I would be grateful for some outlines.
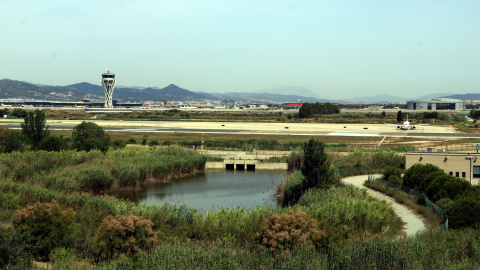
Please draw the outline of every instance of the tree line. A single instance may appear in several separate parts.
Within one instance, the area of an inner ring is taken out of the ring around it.
[[[312,104],[311,104],[307,102],[303,104],[299,110],[299,118],[310,118],[317,114],[336,114],[340,113],[338,106],[328,103],[321,104],[317,102],[318,103]]]
[[[111,142],[109,135],[105,133],[104,129],[96,124],[91,122],[83,122],[73,128],[72,136],[68,138],[61,136],[51,135],[49,128],[46,124],[45,112],[39,110],[26,112],[24,116],[24,123],[21,123],[21,132],[4,128],[0,128],[0,153],[9,153],[15,151],[40,150],[51,151],[72,150],[83,151],[88,151],[96,149],[101,151],[105,154],[109,149]]]

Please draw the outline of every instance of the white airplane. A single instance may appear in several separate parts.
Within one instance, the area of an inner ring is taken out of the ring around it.
[[[85,108],[85,106],[77,106],[75,103],[75,107],[78,108]]]
[[[35,107],[32,105],[26,105],[22,104],[21,107]]]
[[[215,107],[215,109],[226,109],[226,107],[225,106],[221,106],[219,107]]]
[[[408,120],[408,113],[407,115],[407,121],[404,122],[403,125],[397,125],[397,129],[404,130],[414,130],[416,129],[416,125],[410,125],[410,122]]]
[[[153,103],[152,105],[148,105],[148,103],[146,106],[142,106],[142,109],[149,109],[153,108]]]
[[[197,109],[197,107],[192,107],[183,105],[178,108],[185,109]]]
[[[2,103],[1,102],[2,107],[14,107],[14,105],[6,105]]]

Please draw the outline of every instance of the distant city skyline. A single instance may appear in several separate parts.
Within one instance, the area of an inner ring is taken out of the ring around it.
[[[477,93],[480,85],[480,38],[477,34],[480,18],[477,14],[480,1],[410,1],[276,1],[150,1],[146,0],[132,1],[67,1],[52,0],[44,2],[3,0],[0,4],[0,22],[2,26],[2,40],[0,44],[0,77],[46,85],[66,85],[83,82],[100,85],[101,76],[108,68],[117,75],[117,84],[123,86],[164,87],[172,83],[191,91],[214,92],[251,92],[284,86],[305,87],[321,98],[334,99],[385,94],[402,97],[416,97],[433,93]]]

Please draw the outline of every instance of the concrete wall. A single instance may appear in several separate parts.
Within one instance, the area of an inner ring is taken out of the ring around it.
[[[416,152],[412,153],[406,153],[406,170],[417,163],[424,164],[431,164],[436,166],[442,169],[448,174],[462,178],[470,181],[470,158],[472,158],[472,169],[477,166],[480,167],[480,154],[472,153],[460,153],[438,152]],[[473,179],[472,184],[477,185],[479,181],[480,177],[474,175]]]
[[[221,169],[225,170],[227,166],[227,164],[232,165],[234,169],[237,169],[237,164],[243,165],[245,166],[243,166],[245,170],[247,169],[247,165],[253,165],[255,166],[255,170],[287,170],[288,168],[288,164],[286,163],[268,163],[258,162],[255,160],[226,160],[222,162],[207,162],[205,168],[208,169]]]

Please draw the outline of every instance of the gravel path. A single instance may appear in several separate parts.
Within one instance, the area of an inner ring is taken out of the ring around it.
[[[368,194],[377,199],[381,200],[385,200],[391,202],[394,211],[405,223],[404,230],[408,236],[416,236],[418,231],[427,229],[423,220],[419,215],[414,213],[411,209],[405,206],[394,201],[394,199],[382,193],[368,188],[362,184],[368,179],[368,175],[357,176],[347,177],[342,179],[345,183],[353,185],[367,190]]]

